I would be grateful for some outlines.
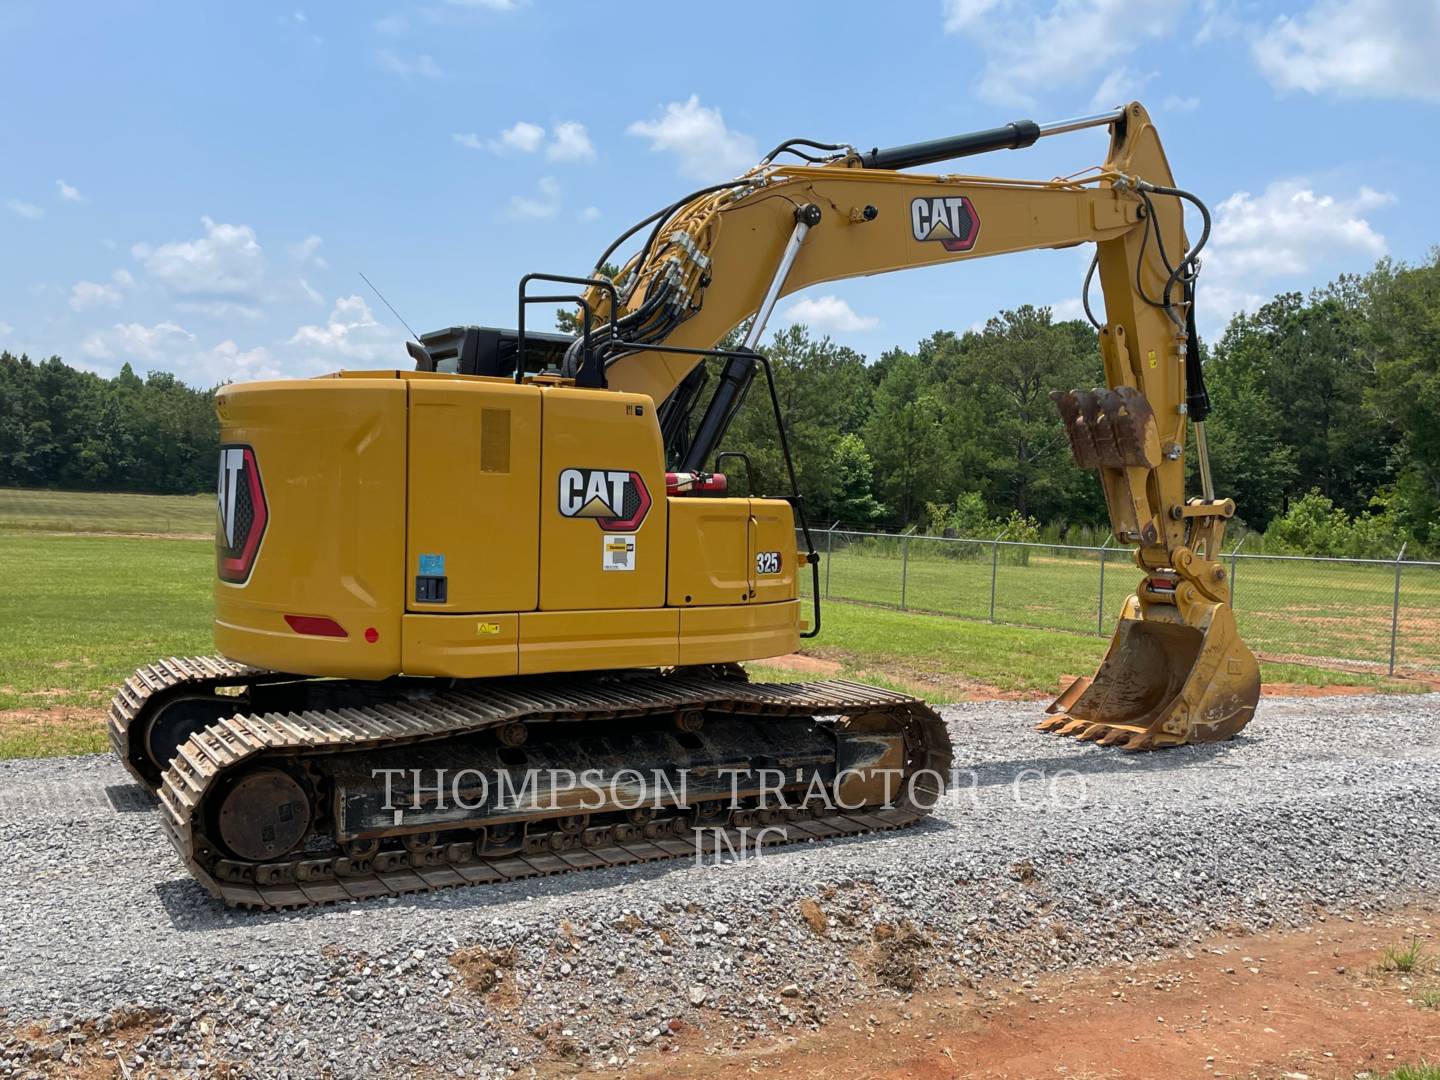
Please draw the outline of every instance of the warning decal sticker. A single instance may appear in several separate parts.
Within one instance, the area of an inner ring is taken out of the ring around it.
[[[634,535],[610,534],[602,537],[602,571],[633,571],[635,567],[635,557],[636,539]]]

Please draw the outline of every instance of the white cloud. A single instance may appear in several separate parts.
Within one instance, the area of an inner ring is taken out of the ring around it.
[[[264,313],[260,308],[253,305],[228,300],[178,301],[175,309],[185,312],[202,315],[215,320],[242,319],[249,321],[257,321],[264,318]]]
[[[86,201],[84,197],[77,188],[69,184],[64,179],[57,179],[56,182],[58,193],[63,200],[74,202],[82,202]]]
[[[297,283],[300,291],[305,298],[313,304],[323,306],[325,301],[323,295],[317,290],[304,278],[300,278]]]
[[[1117,106],[1122,106],[1140,97],[1143,90],[1159,73],[1154,71],[1141,74],[1123,65],[1116,68],[1104,77],[1092,96],[1090,103],[1090,111],[1097,112],[1113,109]]]
[[[560,184],[552,177],[542,177],[538,183],[538,194],[534,196],[512,196],[507,207],[506,216],[509,220],[545,220],[554,218],[559,212],[561,205],[561,197]]]
[[[522,120],[502,132],[498,139],[487,141],[486,145],[495,153],[502,154],[509,152],[532,153],[541,148],[545,135],[545,127]],[[462,144],[479,149],[468,141]]]
[[[312,234],[306,237],[301,241],[288,247],[289,254],[298,263],[302,265],[312,265],[320,269],[324,269],[328,267],[327,261],[317,253],[323,241],[321,237]]]
[[[1070,297],[1048,305],[1052,313],[1053,321],[1058,322],[1076,319],[1085,318],[1082,300],[1078,297]]]
[[[1160,106],[1163,111],[1172,112],[1186,112],[1193,111],[1199,107],[1200,99],[1196,96],[1170,95],[1163,99]]]
[[[81,342],[80,348],[85,355],[98,359],[109,359],[158,361],[173,347],[196,340],[195,336],[174,322],[168,320],[149,327],[138,323],[116,324],[108,331],[98,331],[91,334]]]
[[[325,325],[301,325],[287,343],[311,352],[324,361],[343,360],[359,360],[369,362],[394,359],[398,362],[404,359],[404,337],[376,320],[364,299],[356,294],[337,300]]]
[[[968,37],[986,58],[976,84],[981,97],[1000,104],[1031,106],[1040,92],[1078,85],[1102,72],[1112,69],[1148,41],[1172,35],[1184,10],[1184,5],[1133,5],[1127,0],[1049,0],[1037,5],[1004,0],[947,0],[945,7],[945,32]]]
[[[69,306],[77,312],[100,306],[118,306],[124,297],[121,290],[113,285],[82,280],[73,286],[70,293]]]
[[[577,219],[584,223],[588,223],[598,220],[601,216],[601,212],[596,206],[587,206],[577,212]]]
[[[421,54],[412,58],[403,57],[390,50],[381,50],[375,59],[382,70],[407,80],[414,76],[433,79],[442,77],[444,73],[430,54]]]
[[[35,205],[16,198],[12,198],[7,201],[7,208],[16,215],[28,219],[37,219],[43,216],[45,210]]]
[[[1000,0],[945,0],[944,8],[945,14],[945,29],[948,34],[968,30],[1000,5]]]
[[[845,300],[833,295],[822,295],[815,297],[804,297],[791,304],[781,317],[793,324],[803,324],[821,332],[852,333],[873,329],[878,326],[880,321],[877,317],[858,315]]]
[[[202,217],[205,235],[196,239],[167,243],[156,247],[143,243],[134,244],[132,254],[150,276],[173,292],[186,295],[211,294],[218,296],[250,296],[259,289],[265,273],[265,256],[250,226],[218,223],[207,217]]]
[[[8,337],[13,333],[14,329],[13,325],[3,321],[0,321],[0,338]]]
[[[727,129],[719,109],[701,105],[697,95],[692,94],[686,101],[668,103],[657,120],[637,121],[629,125],[626,133],[650,140],[652,151],[672,153],[678,158],[679,170],[683,175],[702,180],[718,180],[741,174],[756,162],[758,155],[753,139],[748,135]]]
[[[545,150],[548,159],[559,162],[568,162],[590,160],[596,155],[585,125],[571,120],[554,125],[552,140]]]
[[[1272,290],[1268,284],[1278,279],[1308,277],[1340,260],[1363,260],[1366,264],[1387,253],[1387,241],[1364,215],[1393,202],[1394,196],[1363,186],[1347,197],[1319,193],[1303,178],[1273,182],[1259,196],[1239,190],[1216,207],[1213,236],[1201,256],[1203,269],[1198,289],[1199,310],[1207,322],[1222,321],[1239,310],[1254,310]]]
[[[408,21],[403,15],[394,14],[373,20],[372,27],[377,33],[392,36],[399,35],[408,29]]]
[[[226,339],[208,351],[184,354],[174,360],[173,369],[175,374],[185,382],[195,386],[210,387],[223,383],[278,378],[285,375],[266,346],[259,346],[242,351],[232,339]]]
[[[499,12],[507,12],[517,10],[516,0],[444,0],[447,4],[457,7],[476,9],[484,9]]]
[[[503,156],[514,153],[529,154],[539,151],[543,145],[547,159],[558,162],[573,162],[594,159],[595,151],[585,125],[574,121],[564,121],[556,124],[546,146],[546,127],[521,119],[492,139],[483,139],[475,133],[454,133],[451,138],[456,144],[472,150],[487,149],[496,154]]]
[[[1414,98],[1440,103],[1440,6],[1432,0],[1318,0],[1306,11],[1295,16],[1279,16],[1269,28],[1255,30],[1251,52],[1262,73],[1276,88],[1346,96]]]
[[[69,306],[77,312],[100,306],[118,306],[123,299],[125,291],[133,290],[139,287],[133,276],[126,269],[118,268],[112,274],[112,283],[100,283],[82,280],[71,287]]]

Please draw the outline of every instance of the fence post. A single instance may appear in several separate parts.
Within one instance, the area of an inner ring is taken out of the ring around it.
[[[1107,534],[1100,548],[1099,583],[1099,591],[1097,609],[1097,636],[1104,637],[1104,615],[1105,571],[1108,545],[1113,536]]]
[[[1392,627],[1389,662],[1389,674],[1393,676],[1395,672],[1398,629],[1399,604],[1403,559],[1407,542],[1402,542],[1401,548],[1397,554],[1395,562],[1395,575],[1392,611]]]
[[[998,574],[998,552],[999,542],[1008,531],[1008,526],[992,539],[992,575],[989,614],[989,621],[995,623],[997,572]]]
[[[840,522],[836,520],[827,532],[826,563],[826,568],[823,592],[825,599],[829,599],[831,594],[830,588],[831,574],[831,568],[833,564],[833,533]]]
[[[1248,535],[1241,538],[1232,549],[1230,556],[1231,565],[1230,570],[1230,604],[1232,611],[1236,610],[1235,606],[1237,571],[1238,564],[1237,555],[1241,548],[1248,539]]]
[[[910,535],[918,526],[912,526],[901,534],[902,540],[902,575],[900,599],[900,610],[906,610],[908,577],[908,556]]]

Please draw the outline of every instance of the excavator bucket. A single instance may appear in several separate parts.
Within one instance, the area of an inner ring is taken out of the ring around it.
[[[1238,637],[1232,609],[1224,603],[1200,604],[1191,609],[1193,624],[1180,620],[1177,608],[1174,620],[1144,616],[1139,598],[1132,595],[1127,601],[1106,656],[1094,678],[1079,678],[1046,709],[1051,715],[1038,725],[1038,729],[1134,751],[1227,739],[1239,732],[1252,717],[1259,697],[1260,678],[1257,660]]]

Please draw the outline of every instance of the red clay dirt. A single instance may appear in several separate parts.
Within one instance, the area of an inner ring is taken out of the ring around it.
[[[1328,1080],[1372,1073],[1379,1077],[1405,1063],[1440,1060],[1440,1008],[1426,1006],[1416,997],[1440,986],[1440,970],[1435,961],[1439,905],[1360,922],[1333,915],[1299,931],[1260,935],[1225,935],[1154,965],[1048,977],[1029,990],[1006,987],[921,992],[906,1000],[856,1003],[817,1032],[778,1044],[720,1053],[703,1049],[725,1032],[685,1031],[663,1060],[626,1073],[635,1080],[753,1076],[789,1080],[822,1076],[829,1080],[942,1080],[1057,1077],[1134,1080],[1240,1077]],[[1383,948],[1407,945],[1415,936],[1431,955],[1424,971],[1406,975],[1380,969]]]

